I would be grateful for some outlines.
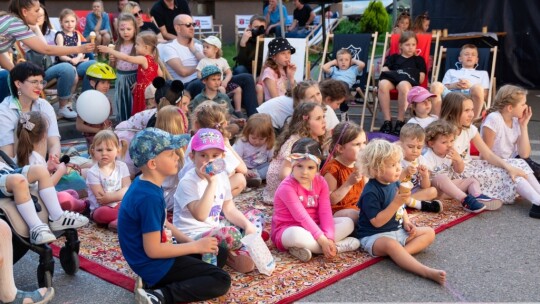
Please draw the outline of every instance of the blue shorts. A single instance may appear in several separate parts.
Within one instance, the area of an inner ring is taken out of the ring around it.
[[[14,170],[2,170],[0,173],[0,198],[12,197],[13,193],[8,192],[7,189],[6,184],[7,178],[9,175],[18,174],[22,174],[25,178],[26,179],[28,178],[27,174],[30,167],[31,166],[25,166],[22,168],[18,168]]]
[[[384,232],[365,237],[363,237],[360,241],[362,249],[369,253],[371,256],[375,257],[372,250],[374,244],[376,240],[382,237],[385,237],[393,239],[399,242],[403,246],[405,246],[407,238],[409,237],[409,233],[402,228],[395,231]]]
[[[467,95],[470,95],[470,89],[454,89],[452,90],[448,89],[444,84],[443,86],[444,88],[442,93],[441,96],[443,99],[448,93],[453,92],[459,92],[463,93]]]

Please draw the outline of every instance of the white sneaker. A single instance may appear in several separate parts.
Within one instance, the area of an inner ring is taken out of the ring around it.
[[[58,109],[58,114],[63,117],[63,118],[72,120],[76,119],[77,115],[77,112],[73,109],[71,105],[67,105]]]
[[[55,235],[54,235],[46,224],[41,224],[34,227],[30,230],[30,242],[35,245],[47,244],[48,243],[55,241],[56,239]]]
[[[348,237],[336,243],[337,252],[339,253],[353,251],[357,250],[360,246],[360,241],[356,238],[352,237]]]
[[[310,250],[306,248],[304,248],[290,247],[288,250],[291,255],[297,258],[301,261],[303,262],[307,262],[312,258],[312,254]]]
[[[56,231],[74,228],[78,228],[86,225],[90,221],[84,216],[74,212],[64,211],[60,218],[54,221],[49,221],[49,225],[52,231]]]

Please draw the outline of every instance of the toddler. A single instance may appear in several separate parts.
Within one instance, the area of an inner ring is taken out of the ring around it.
[[[426,89],[420,86],[416,86],[411,89],[407,95],[407,101],[410,106],[411,116],[410,120],[406,123],[410,124],[411,123],[420,125],[424,129],[431,123],[439,118],[435,115],[431,114],[432,104],[432,99],[436,97],[436,95],[431,93]]]
[[[276,38],[268,43],[268,56],[261,74],[259,78],[259,83],[262,85],[264,93],[264,101],[268,100],[275,97],[285,95],[287,90],[291,90],[295,85],[295,81],[294,76],[297,68],[295,64],[291,62],[291,57],[295,52],[295,48],[290,45],[287,39],[283,38]]]

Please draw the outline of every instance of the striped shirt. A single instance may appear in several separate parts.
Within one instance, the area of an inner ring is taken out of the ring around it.
[[[28,26],[24,24],[22,20],[16,17],[9,15],[0,16],[0,53],[3,53],[9,50],[13,44],[17,41],[23,40],[35,36],[35,34],[30,30]]]

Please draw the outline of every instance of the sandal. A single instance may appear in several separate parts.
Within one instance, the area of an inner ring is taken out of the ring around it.
[[[53,288],[49,287],[44,295],[40,294],[39,289],[31,292],[17,290],[16,296],[14,300],[14,301],[5,304],[23,304],[25,299],[30,299],[34,302],[31,303],[38,304],[43,304],[47,303],[53,298],[54,294],[55,293]]]

